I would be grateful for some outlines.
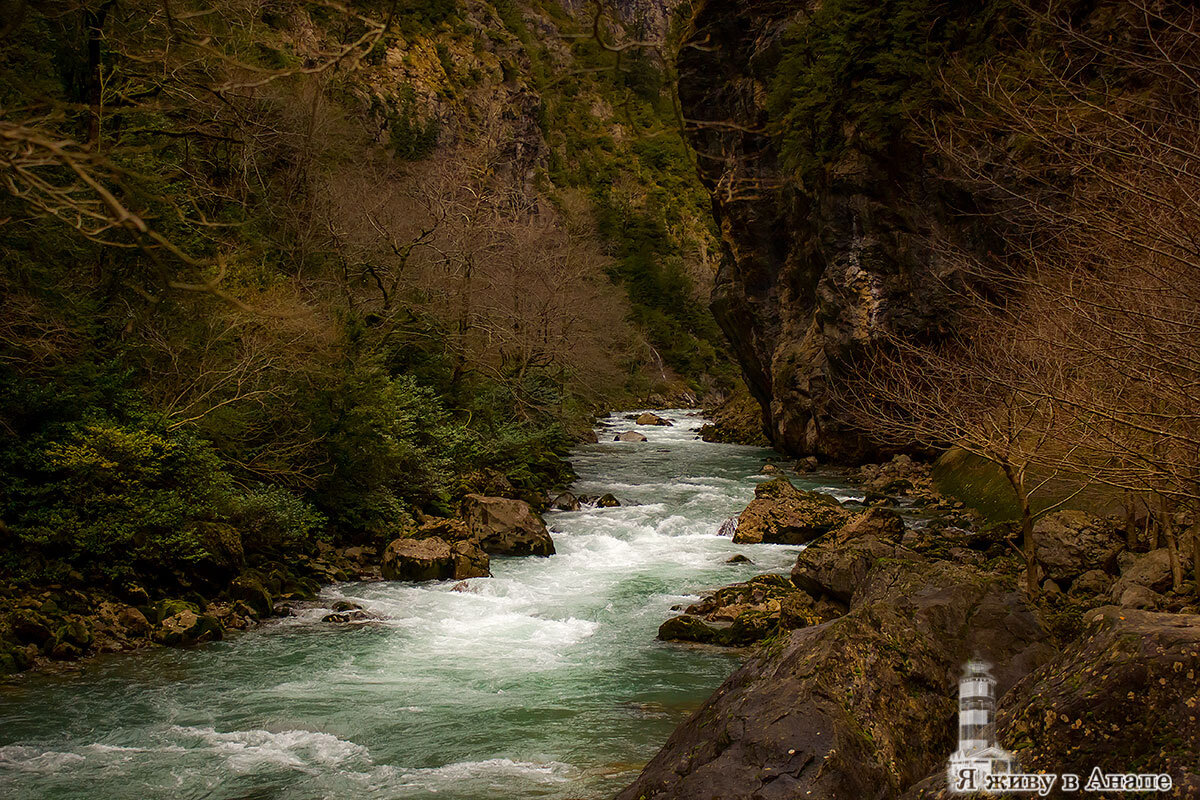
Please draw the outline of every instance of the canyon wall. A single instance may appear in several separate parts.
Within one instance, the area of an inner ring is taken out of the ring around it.
[[[861,146],[853,118],[842,121],[844,146],[829,156],[819,175],[800,176],[782,157],[778,120],[772,119],[768,94],[788,47],[788,36],[818,5],[761,0],[699,3],[694,7],[679,54],[679,96],[702,182],[710,190],[724,250],[712,298],[712,309],[731,342],[753,394],[763,407],[765,429],[775,445],[788,453],[851,461],[872,455],[870,446],[850,427],[832,392],[839,381],[854,378],[852,363],[888,331],[917,336],[939,333],[948,304],[943,280],[948,269],[926,244],[931,233],[962,228],[951,210],[961,200],[954,189],[936,176],[923,150],[897,138],[883,145]]]

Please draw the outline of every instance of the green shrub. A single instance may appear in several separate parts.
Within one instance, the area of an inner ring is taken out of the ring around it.
[[[315,540],[328,538],[327,523],[325,517],[296,495],[279,486],[263,485],[231,498],[228,510],[229,521],[241,532],[243,546],[247,551],[262,552],[283,552],[308,548]]]
[[[209,555],[193,523],[215,519],[228,502],[232,485],[213,448],[186,433],[165,431],[144,425],[97,420],[65,426],[61,435],[42,437],[14,450],[6,450],[3,468],[7,484],[0,511],[19,545],[39,551],[50,559],[63,561],[85,573],[119,582],[145,572],[160,573],[206,559]]]

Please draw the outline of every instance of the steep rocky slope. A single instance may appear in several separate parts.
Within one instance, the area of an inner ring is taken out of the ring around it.
[[[801,31],[820,4],[743,0],[733,3],[697,2],[679,58],[679,94],[702,180],[710,190],[724,248],[711,308],[732,342],[750,388],[763,407],[766,428],[775,445],[789,452],[853,460],[870,449],[848,427],[831,400],[830,385],[851,372],[850,361],[886,331],[915,335],[937,331],[948,303],[939,277],[943,266],[925,243],[931,230],[945,230],[954,189],[935,176],[924,153],[896,137],[870,138],[851,115],[832,120],[839,146],[826,152],[806,154],[822,160],[819,170],[800,171],[783,155],[782,124],[770,97],[798,25]],[[811,100],[838,114],[837,97],[817,92]],[[952,222],[956,235],[969,235],[960,220]]]

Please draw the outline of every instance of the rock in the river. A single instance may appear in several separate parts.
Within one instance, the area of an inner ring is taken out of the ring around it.
[[[455,580],[463,580],[478,577],[490,577],[490,556],[477,541],[471,540],[459,540],[451,544],[453,555],[454,568],[451,578]]]
[[[797,490],[786,478],[780,477],[759,484],[755,490],[755,498],[739,516],[734,541],[740,543],[759,543],[804,544],[843,524],[852,517],[835,498],[821,493]]]
[[[811,597],[797,589],[786,576],[767,574],[717,590],[686,609],[684,614],[669,619],[660,626],[658,638],[730,646],[745,646],[784,630],[822,622],[822,616]]]
[[[449,543],[438,537],[419,539],[404,537],[392,541],[385,550],[382,563],[382,574],[385,579],[407,581],[447,580],[454,577],[455,565],[454,554]]]
[[[408,534],[408,538],[420,540],[431,539],[441,540],[449,545],[451,551],[452,567],[449,574],[440,579],[454,579],[459,580],[476,577],[490,577],[490,560],[480,541],[476,532],[464,520],[445,518],[434,518],[426,521]],[[421,580],[418,578],[407,578],[407,580]],[[506,501],[518,503],[523,501]]]
[[[854,593],[851,611],[843,617],[793,631],[776,646],[757,651],[691,718],[680,726],[619,800],[790,800],[795,797],[828,800],[892,797],[918,777],[942,768],[955,745],[956,681],[961,665],[974,654],[994,661],[1001,694],[1019,678],[1054,655],[1055,649],[1018,591],[991,577],[946,561],[883,562],[877,564]]]
[[[553,510],[568,511],[576,511],[580,510],[581,504],[579,499],[572,493],[568,491],[560,493],[551,501],[550,506]]]
[[[619,434],[614,437],[614,441],[623,442],[644,442],[648,441],[645,436],[635,431],[627,431]]]
[[[185,609],[164,619],[159,628],[154,633],[154,639],[160,643],[171,646],[185,646],[212,640],[219,640],[223,638],[224,630],[219,621],[215,617],[199,614],[189,609]]]
[[[715,643],[716,638],[723,633],[723,629],[728,627],[728,623],[720,627],[709,624],[699,618],[689,614],[683,614],[668,619],[662,623],[658,631],[658,638],[667,641],[684,641],[705,644]]]
[[[543,520],[523,501],[497,497],[487,497],[479,495],[467,495],[462,501],[461,516],[485,552],[493,554],[549,556],[555,553],[554,544]]]
[[[664,426],[672,426],[673,422],[650,412],[646,412],[637,417],[636,422],[639,425]]]
[[[608,508],[619,507],[621,504],[614,495],[610,493],[606,493],[598,498],[595,503],[595,507]]]
[[[1046,577],[1066,586],[1077,577],[1090,570],[1113,571],[1117,563],[1117,556],[1124,548],[1124,541],[1108,521],[1077,510],[1062,510],[1038,519],[1034,528],[1038,561]]]

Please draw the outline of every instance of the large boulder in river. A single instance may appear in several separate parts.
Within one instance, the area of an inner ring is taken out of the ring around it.
[[[468,495],[462,501],[460,512],[462,518],[485,552],[493,554],[549,556],[555,553],[554,543],[543,521],[526,502],[506,498]]]
[[[1045,577],[1065,586],[1082,574],[1091,570],[1114,571],[1118,555],[1124,548],[1124,541],[1110,522],[1078,510],[1061,510],[1039,519],[1034,527],[1038,563],[1042,568]]]
[[[568,491],[556,495],[550,502],[550,508],[554,510],[567,511],[578,511],[581,507],[581,502],[577,496]]]
[[[748,645],[784,630],[821,623],[822,611],[807,594],[798,590],[786,576],[766,573],[748,581],[727,586],[709,594],[687,608],[684,614],[666,620],[659,628],[658,639],[682,641],[730,646]]]
[[[738,543],[759,543],[804,544],[847,522],[852,516],[834,497],[821,493],[796,489],[786,478],[780,477],[759,484],[755,490],[755,498],[739,516],[734,541]]]
[[[382,574],[385,579],[417,581],[430,580],[463,580],[469,578],[490,576],[490,560],[471,528],[462,519],[434,518],[428,520],[405,536],[392,542],[385,551],[382,562]]]
[[[636,418],[636,423],[639,425],[664,426],[673,426],[672,422],[653,413],[649,412],[645,412]]]
[[[454,553],[449,542],[437,537],[417,539],[404,537],[392,541],[385,550],[382,562],[382,574],[385,579],[407,581],[449,580],[454,577]]]
[[[893,797],[914,780],[944,766],[956,743],[957,678],[962,664],[975,654],[995,663],[1000,694],[1056,652],[1015,585],[948,561],[929,561],[918,556],[904,561],[885,559],[876,563],[854,591],[849,614],[781,636],[776,645],[759,650],[688,720],[681,725],[618,800],[754,800],[874,798]]]
[[[648,441],[644,435],[636,432],[637,431],[627,431],[619,434],[614,437],[614,441],[623,442],[630,442],[639,443]]]

